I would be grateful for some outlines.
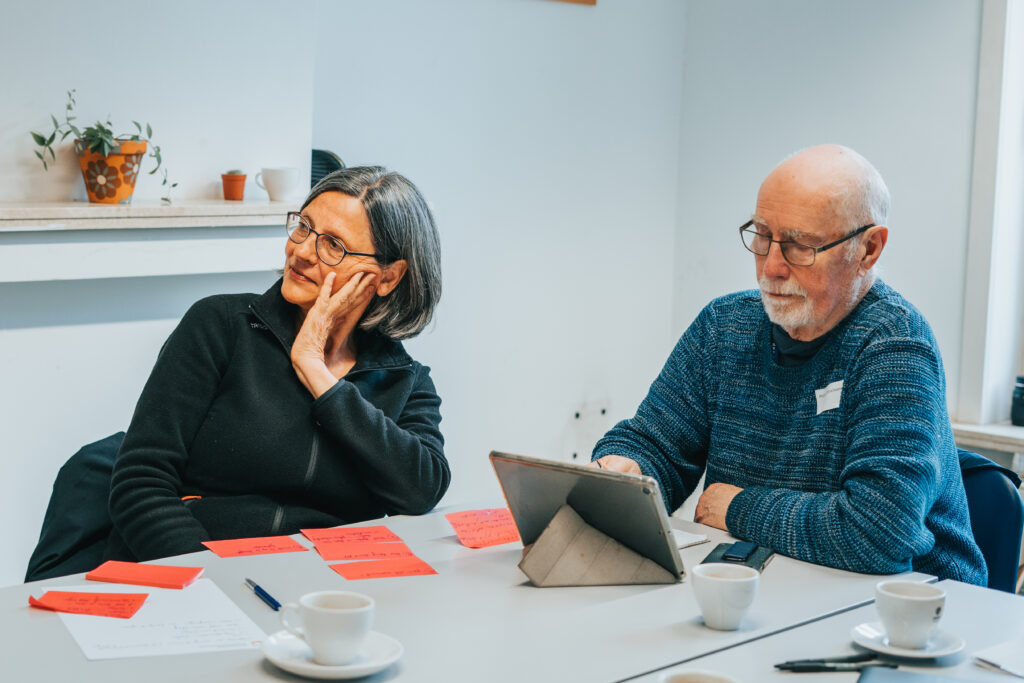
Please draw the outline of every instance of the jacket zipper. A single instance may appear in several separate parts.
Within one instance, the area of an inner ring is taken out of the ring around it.
[[[271,535],[276,535],[280,530],[284,517],[284,509],[282,505],[277,505],[274,519],[272,525]]]
[[[319,430],[314,430],[312,443],[310,451],[310,457],[303,483],[304,488],[308,489],[312,482],[315,471],[318,458],[319,444]]]

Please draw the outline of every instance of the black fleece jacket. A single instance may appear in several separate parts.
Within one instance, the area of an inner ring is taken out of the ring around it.
[[[422,514],[435,507],[451,481],[440,431],[440,401],[426,367],[412,360],[400,343],[375,333],[356,332],[357,362],[350,372],[316,400],[296,377],[289,356],[299,309],[282,298],[279,282],[262,295],[217,295],[195,303],[168,339],[145,386],[114,468],[109,505],[114,526],[105,558],[144,560],[202,550],[201,541],[295,533],[301,528],[332,526],[394,514]]]

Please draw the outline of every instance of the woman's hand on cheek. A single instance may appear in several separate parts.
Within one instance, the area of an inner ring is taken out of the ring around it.
[[[372,298],[376,289],[377,276],[373,273],[361,272],[355,273],[337,292],[331,293],[337,275],[332,272],[327,275],[316,301],[307,313],[294,341],[291,352],[292,364],[300,380],[317,397],[328,386],[332,385],[336,380],[327,367],[325,356],[332,332],[347,328],[346,336],[354,328],[359,316]],[[342,348],[348,339],[340,339],[330,346],[334,348]]]

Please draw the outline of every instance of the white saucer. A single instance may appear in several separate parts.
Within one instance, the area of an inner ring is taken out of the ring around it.
[[[937,628],[923,649],[911,649],[898,647],[891,645],[880,622],[871,622],[858,625],[851,630],[851,637],[856,644],[873,651],[883,654],[900,657],[920,659],[936,658],[956,653],[962,650],[966,642],[961,638]]]
[[[311,649],[305,641],[284,629],[269,636],[262,644],[262,650],[267,659],[280,668],[291,673],[308,678],[337,680],[364,677],[382,670],[397,661],[403,655],[403,646],[395,639],[378,632],[370,631],[363,647],[363,651],[355,661],[347,665],[329,666],[319,664],[313,661]]]

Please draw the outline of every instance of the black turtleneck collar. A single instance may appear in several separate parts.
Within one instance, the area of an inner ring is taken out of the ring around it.
[[[809,341],[801,341],[793,339],[781,326],[771,323],[771,335],[775,359],[782,367],[793,367],[802,365],[811,359],[829,338],[829,332]]]

